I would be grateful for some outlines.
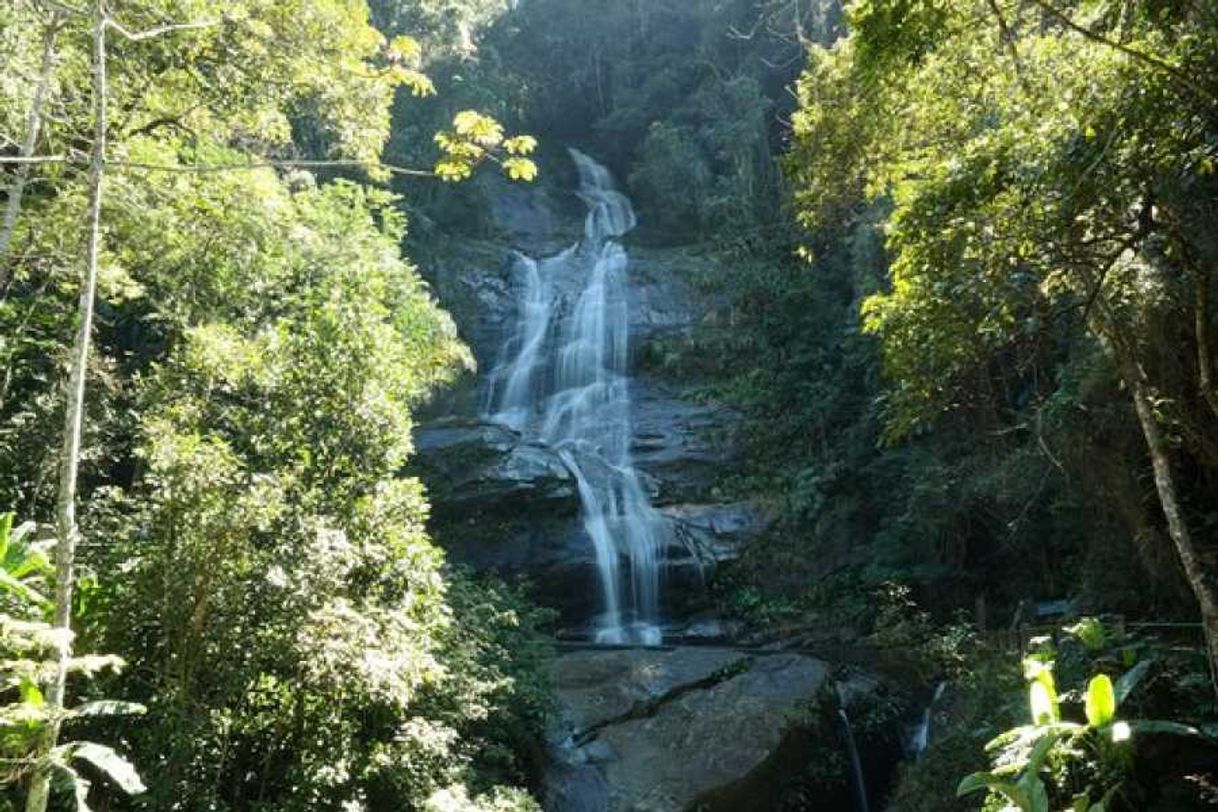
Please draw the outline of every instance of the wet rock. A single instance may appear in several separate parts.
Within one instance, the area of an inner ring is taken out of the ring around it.
[[[428,483],[437,517],[459,515],[465,518],[480,518],[492,514],[533,510],[570,514],[579,508],[574,478],[555,451],[541,445],[523,443],[517,433],[500,424],[477,421],[456,420],[437,423],[421,428],[415,434],[416,458],[411,468]]]
[[[675,542],[686,552],[690,565],[705,571],[713,569],[717,564],[737,558],[749,542],[766,529],[769,523],[768,517],[750,502],[692,505],[671,505],[660,508],[659,512],[672,525]],[[681,562],[677,561],[673,564],[679,566]]]
[[[705,500],[712,497],[715,483],[737,454],[732,432],[739,419],[735,412],[720,406],[696,402],[677,388],[652,379],[634,379],[631,386],[633,439],[632,452],[636,466],[654,479],[658,487],[657,504]]]
[[[588,807],[609,812],[675,812],[685,810],[727,788],[737,785],[768,763],[802,721],[829,677],[824,662],[798,654],[751,656],[725,649],[681,648],[670,650],[577,651],[556,659],[554,680],[565,712],[555,740],[560,742],[560,766],[551,775],[547,809],[560,812],[582,808],[565,804],[564,798],[573,793],[572,777],[599,788],[598,806]],[[581,764],[582,773],[571,774],[571,763]]]
[[[660,508],[659,512],[670,527],[670,542],[666,551],[665,586],[665,608],[671,618],[686,618],[709,607],[710,598],[706,587],[717,566],[740,556],[744,550],[769,524],[768,517],[749,502],[720,504],[686,505],[671,505]]]
[[[568,626],[583,627],[601,610],[601,593],[594,546],[584,530],[575,479],[554,449],[523,441],[518,433],[501,424],[473,419],[448,419],[427,424],[415,432],[416,456],[409,470],[427,483],[433,507],[432,534],[455,562],[507,576],[525,576],[534,582],[538,601],[559,611]],[[667,505],[658,510],[669,538],[664,574],[664,608],[669,618],[680,619],[707,606],[706,580],[716,565],[739,555],[744,546],[766,526],[765,517],[748,503]],[[641,476],[648,491],[654,493],[662,487],[645,472]],[[595,480],[599,469],[589,464],[585,474]]]
[[[616,649],[579,651],[559,657],[555,666],[555,685],[563,705],[563,722],[567,733],[578,736],[611,720],[625,716],[631,709],[656,699],[681,686],[697,683],[737,662],[743,662],[745,658],[729,649]]]
[[[697,281],[706,275],[708,259],[678,250],[646,247],[632,244],[629,249],[631,259],[629,269],[631,292],[630,327],[632,336],[641,342],[657,335],[687,329],[701,322],[707,315],[723,306],[723,296],[710,296],[698,288]]]
[[[690,645],[728,644],[738,638],[744,632],[745,624],[740,621],[721,618],[710,614],[699,614],[684,622],[671,625],[664,630],[664,639],[675,644]]]
[[[553,449],[523,441],[518,433],[500,424],[474,420],[451,419],[428,424],[415,433],[416,456],[408,472],[421,477],[428,487],[432,504],[431,534],[454,562],[510,578],[526,577],[533,583],[537,602],[558,610],[569,623],[585,620],[601,610],[594,549],[583,530],[576,484],[571,473]]]

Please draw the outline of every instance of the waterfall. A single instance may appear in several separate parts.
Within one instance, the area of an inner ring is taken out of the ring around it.
[[[626,278],[628,259],[619,239],[638,224],[630,201],[615,188],[608,170],[579,151],[569,151],[579,173],[578,195],[587,208],[582,241],[557,255],[539,260],[517,253],[513,262],[519,293],[516,326],[488,380],[486,400],[487,416],[522,432],[527,439],[553,446],[575,477],[581,502],[583,525],[594,547],[602,598],[602,613],[594,625],[598,642],[660,644],[659,592],[666,527],[651,503],[631,458],[631,425],[628,371],[629,319]]]
[[[923,711],[921,718],[914,728],[909,741],[909,749],[915,757],[919,757],[929,745],[933,709],[940,699],[947,685],[947,682],[939,682],[933,694],[931,701]]]
[[[855,797],[859,812],[870,812],[869,801],[865,777],[860,755],[848,715],[844,707],[839,707],[837,712],[842,726],[846,742]]]

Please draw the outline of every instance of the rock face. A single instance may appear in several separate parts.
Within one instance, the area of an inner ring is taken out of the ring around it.
[[[797,731],[817,722],[813,708],[829,677],[825,663],[799,654],[745,655],[727,649],[681,648],[669,650],[580,651],[562,656],[555,663],[555,682],[564,710],[556,737],[565,740],[550,776],[547,807],[552,812],[672,812],[696,808],[714,810],[743,809],[735,799],[724,803],[718,797],[735,797],[734,788],[749,785],[751,778],[767,773]]]
[[[427,478],[437,513],[458,516],[483,516],[527,510],[570,512],[572,504],[577,506],[575,484],[571,474],[556,453],[542,445],[523,443],[517,433],[502,425],[474,420],[450,420],[432,424],[416,433],[415,442],[422,472]]]
[[[432,534],[454,561],[507,575],[526,575],[534,584],[539,602],[560,610],[566,628],[577,633],[602,609],[595,548],[583,526],[576,480],[553,449],[526,440],[506,426],[484,421],[483,375],[471,376],[436,400],[425,416],[435,417],[416,432],[417,455],[410,469],[428,485],[433,511]],[[630,373],[631,457],[651,501],[668,525],[661,593],[666,621],[681,625],[707,606],[705,580],[715,565],[732,558],[765,526],[764,516],[749,504],[725,502],[714,486],[735,459],[733,431],[738,416],[723,406],[697,402],[682,384],[637,374],[637,362]],[[496,241],[466,242],[427,270],[442,304],[451,311],[483,374],[493,368],[514,330],[523,284],[515,249],[537,257],[558,253],[578,241],[586,208],[571,191],[538,186],[503,185],[492,212],[505,236]],[[706,300],[694,282],[704,260],[676,251],[630,246],[627,275],[629,332],[635,349],[654,338],[692,329],[719,303]]]
[[[456,418],[434,422],[415,432],[416,456],[410,470],[427,482],[433,506],[432,533],[456,562],[510,576],[525,575],[534,583],[539,601],[560,611],[569,629],[589,620],[599,609],[595,550],[583,527],[575,480],[557,453],[543,445],[524,442],[515,431],[496,423]],[[643,469],[669,530],[663,593],[666,613],[675,623],[703,608],[706,580],[717,564],[735,558],[750,540],[765,527],[765,517],[750,503],[666,503],[673,497],[705,495],[691,486],[683,474],[674,479],[670,472],[683,470],[679,464],[669,468]],[[662,460],[709,460],[709,453],[695,447],[686,458],[680,445],[687,437],[679,423],[670,424]]]

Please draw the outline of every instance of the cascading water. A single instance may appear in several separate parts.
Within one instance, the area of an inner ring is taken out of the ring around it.
[[[626,286],[627,256],[618,239],[638,224],[629,200],[614,188],[609,172],[586,155],[571,149],[580,179],[578,194],[588,208],[582,242],[553,257],[537,260],[518,253],[514,262],[521,292],[515,331],[491,375],[487,392],[488,416],[556,449],[577,481],[584,527],[594,546],[603,599],[603,613],[594,626],[598,642],[659,644],[659,591],[666,526],[651,504],[630,456],[631,428],[628,370],[629,317]]]
[[[914,757],[920,757],[929,745],[931,730],[932,716],[935,705],[939,702],[947,686],[947,682],[939,682],[935,689],[931,701],[924,710],[909,739],[909,749]]]

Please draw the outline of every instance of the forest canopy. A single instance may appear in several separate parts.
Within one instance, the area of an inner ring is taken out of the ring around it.
[[[520,786],[531,768],[505,745],[540,724],[544,700],[529,665],[534,612],[503,584],[472,585],[462,573],[441,573],[442,557],[425,536],[426,502],[419,482],[398,476],[411,447],[411,410],[470,360],[451,323],[400,249],[407,225],[394,196],[375,183],[396,172],[426,180],[432,168],[382,165],[394,98],[434,93],[420,41],[376,30],[362,2],[116,2],[76,5],[30,0],[0,10],[0,117],[7,199],[0,248],[0,344],[5,374],[0,400],[0,501],[25,521],[9,550],[24,552],[5,599],[7,654],[24,658],[11,678],[4,747],[11,792],[29,787],[29,809],[75,789],[78,804],[142,788],[134,770],[151,777],[141,800],[155,808],[415,808],[483,795],[496,808],[532,808]],[[464,176],[493,158],[513,177],[531,176],[531,138],[509,139],[491,118],[470,110],[456,116],[433,155],[439,172]],[[425,22],[440,10],[385,6],[381,14]],[[420,31],[438,49],[456,32],[434,26]],[[90,788],[82,759],[110,777]],[[102,708],[119,714],[106,724],[92,721]],[[90,698],[121,697],[122,703],[89,705]]]
[[[528,238],[503,225],[503,208],[535,206],[564,225],[539,241],[549,249],[581,229],[587,197],[567,148],[595,157],[638,213],[638,228],[619,235],[635,322],[655,321],[623,351],[623,384],[686,396],[690,411],[729,421],[722,433],[650,424],[629,437],[643,451],[683,432],[732,455],[702,458],[663,520],[714,504],[756,511],[756,536],[698,571],[694,620],[743,650],[862,651],[901,676],[856,726],[864,736],[907,722],[950,685],[941,732],[901,768],[887,806],[894,812],[995,809],[1174,812],[1215,796],[1213,772],[1184,775],[1218,732],[1218,390],[1214,354],[1218,252],[1218,5],[1207,0],[16,0],[0,6],[0,716],[0,809],[539,811],[557,702],[551,681],[554,616],[543,589],[466,567],[441,544],[431,502],[500,543],[511,522],[449,505],[416,466],[416,430],[478,387],[473,339],[489,332],[466,308],[515,296]],[[789,809],[814,808],[805,787],[854,775],[840,758],[798,767]],[[1045,636],[1008,642],[1043,607],[1071,615]],[[843,692],[828,691],[800,713],[838,726]],[[694,318],[663,321],[671,289]],[[1171,627],[1169,642],[1133,630],[1139,623]],[[642,472],[638,492],[660,492],[659,476]],[[514,427],[493,434],[540,452]],[[493,279],[469,286],[471,267]]]

